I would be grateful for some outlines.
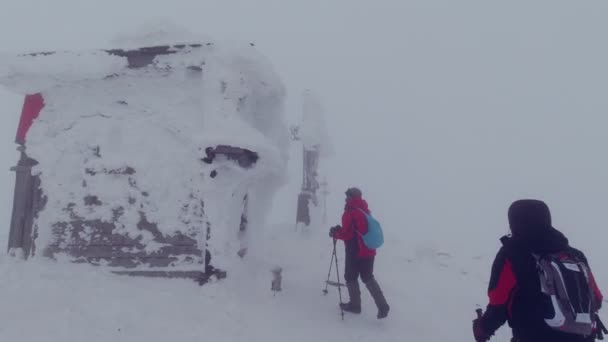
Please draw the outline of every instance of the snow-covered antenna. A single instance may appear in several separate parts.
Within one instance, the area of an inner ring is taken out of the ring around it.
[[[325,125],[324,112],[319,99],[311,90],[305,90],[303,94],[303,117],[301,125],[297,126],[292,126],[291,131],[292,140],[301,141],[303,148],[303,178],[301,191],[298,197],[296,224],[296,229],[303,227],[308,227],[311,223],[311,202],[316,208],[318,205],[317,191],[322,187],[318,180],[319,170],[319,162],[322,155],[327,155],[331,148],[329,141],[329,136]]]
[[[326,178],[324,178],[320,185],[321,185],[321,194],[323,197],[323,207],[322,224],[326,224],[328,220],[327,215],[327,199],[330,192],[328,187],[328,183]]]

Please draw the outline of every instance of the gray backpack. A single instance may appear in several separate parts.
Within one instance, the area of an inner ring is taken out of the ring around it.
[[[545,315],[545,322],[551,328],[562,332],[585,336],[591,336],[594,332],[596,321],[596,314],[601,305],[594,291],[591,271],[585,262],[572,255],[572,253],[563,252],[554,254],[542,255],[533,254],[536,260],[538,274],[540,279],[541,291],[546,297],[549,303]]]

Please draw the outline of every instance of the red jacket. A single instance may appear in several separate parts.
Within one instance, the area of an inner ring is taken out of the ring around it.
[[[367,219],[361,210],[369,214],[370,213],[367,202],[360,197],[352,198],[347,201],[344,212],[342,216],[342,224],[340,229],[335,233],[334,237],[344,241],[347,247],[347,253],[350,245],[353,245],[356,250],[356,256],[360,258],[369,258],[376,255],[376,250],[367,248],[364,243],[361,236],[367,233],[368,228],[367,223]]]

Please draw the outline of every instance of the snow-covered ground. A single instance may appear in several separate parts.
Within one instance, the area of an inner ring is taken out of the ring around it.
[[[42,262],[15,263],[4,258],[0,263],[0,297],[3,303],[0,318],[4,323],[0,329],[0,336],[6,341],[36,341],[43,337],[48,341],[261,341],[365,341],[369,340],[390,341],[426,340],[461,341],[470,340],[469,326],[475,298],[481,298],[478,289],[484,285],[479,273],[470,272],[482,262],[471,259],[460,260],[436,254],[434,250],[421,250],[411,254],[394,253],[403,245],[399,242],[389,242],[378,260],[377,275],[392,306],[391,318],[381,321],[375,319],[376,309],[368,293],[363,293],[364,310],[361,316],[346,316],[342,322],[337,306],[339,293],[331,287],[327,297],[322,294],[332,245],[324,234],[303,239],[295,236],[286,226],[277,226],[270,243],[283,246],[275,252],[284,253],[283,291],[274,296],[270,289],[270,272],[262,271],[262,259],[241,266],[238,276],[232,276],[224,281],[201,287],[190,281],[176,280],[154,280],[116,276],[88,266],[60,265]]]
[[[235,269],[224,282],[202,287],[188,281],[127,278],[109,274],[102,269],[37,261],[20,264],[0,255],[0,340],[5,341],[232,341],[369,341],[471,341],[470,323],[475,305],[484,304],[488,272],[501,234],[506,233],[506,209],[512,200],[523,197],[545,198],[553,210],[555,225],[570,237],[574,245],[586,251],[604,294],[608,292],[605,216],[608,164],[603,157],[608,142],[606,89],[608,50],[604,44],[606,1],[551,1],[498,3],[442,0],[326,1],[289,2],[240,0],[226,4],[188,0],[165,2],[107,0],[103,2],[14,0],[5,2],[0,13],[0,40],[5,51],[103,48],[118,32],[128,32],[145,20],[161,17],[217,39],[251,40],[272,62],[288,88],[288,107],[292,119],[300,114],[300,90],[313,87],[324,100],[334,157],[323,164],[331,185],[329,225],[339,219],[345,187],[360,185],[374,212],[384,225],[387,243],[378,254],[376,274],[392,307],[389,318],[378,322],[372,301],[364,290],[364,314],[340,320],[335,291],[321,295],[332,248],[324,226],[313,227],[311,236],[303,237],[294,233],[295,199],[300,182],[299,149],[293,145],[288,184],[277,195],[261,254]],[[16,162],[13,139],[22,99],[0,88],[0,227],[0,249],[5,246],[11,207],[13,175],[6,170]],[[283,292],[272,296],[269,269],[279,259],[284,267]],[[494,341],[508,341],[505,327]]]

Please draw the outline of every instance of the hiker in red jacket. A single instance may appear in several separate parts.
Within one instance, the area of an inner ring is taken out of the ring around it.
[[[345,244],[345,273],[344,275],[350,299],[348,303],[339,304],[344,311],[359,314],[361,311],[361,297],[358,279],[359,275],[365,284],[374,300],[378,308],[377,318],[379,319],[387,317],[390,308],[373,274],[373,268],[376,251],[366,247],[361,236],[367,233],[367,219],[363,212],[370,214],[367,202],[362,198],[362,194],[360,190],[356,188],[349,188],[346,192],[346,204],[344,212],[342,216],[342,225],[331,228],[329,234],[331,238],[343,240]]]

